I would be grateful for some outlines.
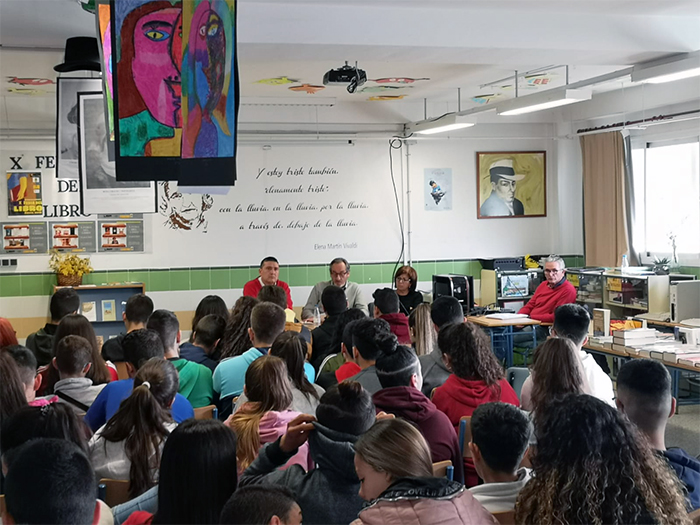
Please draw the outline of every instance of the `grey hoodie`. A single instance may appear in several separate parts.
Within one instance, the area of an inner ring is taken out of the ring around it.
[[[280,439],[265,446],[251,465],[244,472],[239,481],[239,486],[264,483],[281,484],[295,492],[296,499],[302,510],[304,524],[348,524],[355,519],[362,508],[363,501],[358,494],[360,484],[354,468],[354,443],[360,437],[335,431],[314,422],[315,430],[309,434],[309,448],[310,454],[316,465],[315,469],[307,473],[299,465],[294,465],[283,471],[275,469],[285,464],[296,451],[288,454],[280,449]]]
[[[442,360],[442,354],[439,348],[435,348],[430,354],[424,355],[419,357],[423,379],[423,385],[421,391],[430,399],[433,389],[441,386],[447,379],[451,373],[447,368]]]

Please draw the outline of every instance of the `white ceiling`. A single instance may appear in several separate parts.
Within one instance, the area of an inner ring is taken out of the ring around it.
[[[700,49],[700,0],[257,0],[238,0],[238,44],[242,97],[292,97],[302,100],[324,97],[366,104],[396,104],[456,100],[459,87],[463,108],[482,106],[485,99],[472,100],[479,95],[497,95],[493,103],[514,96],[512,81],[504,80],[516,70],[524,72],[547,67],[569,65],[569,82],[591,78],[656,58]],[[0,129],[50,129],[54,118],[55,92],[53,85],[23,86],[7,82],[13,77],[56,78],[51,66],[62,61],[62,48],[68,36],[95,35],[94,16],[84,11],[75,0],[0,0]],[[430,78],[410,84],[380,84],[368,81],[363,92],[350,95],[341,86],[330,86],[314,95],[287,89],[302,84],[321,85],[324,71],[341,66],[345,60],[356,61],[371,79],[393,77]],[[544,80],[520,80],[520,94],[565,84],[565,68],[550,69]],[[401,102],[368,102],[370,96],[405,96]],[[284,76],[299,83],[270,85],[257,81]],[[618,89],[627,84],[617,81],[599,89]],[[397,88],[379,92],[380,86]]]

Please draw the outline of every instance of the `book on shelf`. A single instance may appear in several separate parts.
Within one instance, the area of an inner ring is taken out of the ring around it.
[[[116,305],[114,299],[107,300],[101,300],[102,312],[102,321],[116,321]]]
[[[95,322],[97,321],[96,308],[96,301],[88,301],[86,302],[82,302],[81,307],[81,313],[88,321]]]
[[[596,308],[593,311],[593,335],[597,337],[604,337],[610,335],[610,309]]]
[[[616,330],[612,332],[613,337],[620,339],[629,340],[629,341],[634,340],[643,339],[653,337],[655,338],[657,334],[656,330],[648,328],[634,328],[632,329]]]

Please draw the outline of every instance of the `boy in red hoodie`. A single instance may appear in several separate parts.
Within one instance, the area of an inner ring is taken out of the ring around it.
[[[389,325],[392,332],[398,338],[398,344],[411,345],[410,331],[406,315],[400,313],[400,303],[399,298],[396,292],[389,288],[376,289],[373,294],[374,304],[374,308],[373,317],[385,320]]]
[[[469,322],[459,324],[449,325],[438,333],[438,345],[448,366],[453,372],[442,386],[437,388],[432,398],[433,402],[438,409],[445,413],[458,434],[460,418],[464,416],[470,416],[479,405],[490,402],[504,402],[519,406],[519,401],[515,392],[505,378],[503,369],[491,350],[488,338],[479,327]],[[471,458],[464,458],[465,486],[470,487],[478,485],[478,476]]]

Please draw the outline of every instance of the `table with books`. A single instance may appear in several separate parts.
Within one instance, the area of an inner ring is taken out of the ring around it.
[[[644,328],[613,331],[613,337],[612,344],[603,344],[592,342],[587,343],[583,348],[589,351],[626,360],[637,358],[649,358],[659,360],[668,368],[672,378],[673,388],[673,394],[679,404],[698,404],[700,400],[698,396],[687,398],[679,398],[681,378],[683,373],[690,373],[696,376],[700,376],[700,345],[683,344],[673,339],[670,334],[660,334],[656,330]]]

